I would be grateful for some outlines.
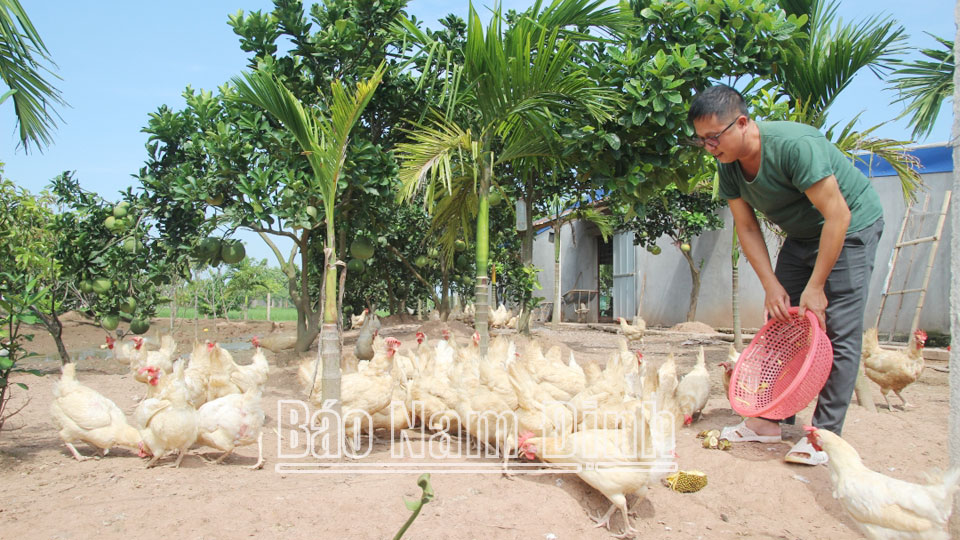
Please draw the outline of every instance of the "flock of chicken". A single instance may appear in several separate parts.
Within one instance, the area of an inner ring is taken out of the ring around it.
[[[418,332],[416,346],[404,349],[396,338],[374,337],[372,358],[348,364],[341,380],[341,404],[348,441],[362,433],[373,435],[376,430],[398,431],[422,425],[436,433],[467,434],[471,440],[501,453],[505,474],[509,458],[519,455],[555,463],[620,462],[624,466],[578,472],[587,483],[602,492],[612,503],[609,511],[597,521],[606,526],[615,509],[620,509],[630,533],[626,496],[641,495],[668,472],[675,459],[674,446],[676,429],[705,406],[710,394],[710,381],[702,348],[694,369],[680,380],[673,355],[658,362],[643,361],[641,353],[630,350],[626,339],[620,340],[618,349],[602,368],[594,362],[581,367],[571,355],[565,359],[559,345],[545,351],[534,339],[521,352],[514,341],[499,335],[491,341],[486,355],[480,355],[478,334],[464,347],[447,330],[435,344]],[[314,358],[302,361],[297,375],[316,406],[325,403]]]
[[[60,382],[55,385],[51,413],[61,438],[77,460],[89,459],[78,452],[73,443],[82,441],[102,449],[104,456],[113,445],[136,449],[141,457],[152,456],[147,466],[152,467],[171,450],[179,453],[174,466],[179,466],[189,448],[198,443],[223,451],[215,463],[220,463],[238,447],[258,443],[258,461],[252,468],[263,467],[262,432],[265,414],[260,401],[270,367],[255,338],[256,349],[251,365],[237,365],[227,351],[212,342],[195,345],[188,361],[175,359],[176,344],[170,336],[163,336],[159,351],[148,351],[141,338],[134,338],[133,343],[117,343],[108,336],[107,343],[117,361],[130,367],[136,381],[145,385],[145,395],[137,404],[131,423],[114,402],[77,381],[74,363],[64,364]]]
[[[380,338],[370,319],[358,322],[370,329],[370,359],[345,362],[341,383],[341,404],[347,440],[382,430],[397,432],[420,425],[440,434],[462,435],[501,454],[506,475],[510,457],[581,466],[577,475],[612,502],[607,512],[594,520],[608,528],[611,517],[619,508],[624,520],[624,535],[633,534],[627,495],[643,498],[650,487],[663,479],[676,460],[675,437],[680,424],[689,424],[707,403],[711,389],[702,346],[694,368],[681,379],[673,354],[654,362],[629,348],[629,342],[642,340],[645,330],[642,319],[620,323],[624,336],[603,368],[593,362],[581,367],[570,352],[566,362],[558,345],[546,351],[533,339],[521,351],[514,340],[499,335],[490,342],[487,355],[480,355],[478,334],[464,347],[446,329],[435,344],[418,331],[416,346],[404,348],[395,337]],[[72,444],[82,440],[107,452],[113,446],[124,446],[152,456],[148,468],[171,451],[179,452],[175,467],[197,442],[224,452],[217,464],[238,447],[258,443],[257,469],[262,466],[263,390],[270,369],[255,337],[253,363],[238,366],[227,351],[213,343],[196,344],[188,360],[176,360],[174,340],[165,335],[158,351],[148,351],[137,337],[132,345],[107,342],[118,362],[129,365],[135,379],[145,385],[145,395],[134,411],[132,423],[112,401],[76,381],[75,365],[66,363],[50,409],[61,437],[78,461],[84,459]],[[870,539],[947,538],[946,525],[960,477],[960,469],[954,469],[923,484],[907,483],[867,469],[854,448],[833,433],[807,428],[811,445],[827,452],[835,496]],[[885,400],[890,389],[907,404],[900,392],[921,374],[926,333],[916,331],[907,350],[893,351],[879,348],[875,329],[865,333],[862,358],[866,375],[879,384]],[[297,375],[315,405],[324,403],[315,359],[303,360]],[[738,356],[732,346],[722,379],[726,388]]]

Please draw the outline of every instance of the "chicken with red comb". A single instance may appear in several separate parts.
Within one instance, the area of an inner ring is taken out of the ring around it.
[[[839,436],[827,430],[806,426],[807,438],[814,448],[826,452],[829,457],[828,464],[834,497],[855,522],[866,538],[873,540],[946,540],[950,538],[947,528],[952,509],[953,496],[960,486],[960,467],[955,467],[940,475],[929,475],[926,483],[914,483],[890,477],[867,468],[852,445]]]

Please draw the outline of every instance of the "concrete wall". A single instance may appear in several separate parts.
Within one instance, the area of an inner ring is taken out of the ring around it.
[[[689,267],[678,248],[665,236],[658,241],[663,253],[655,256],[640,247],[636,248],[639,298],[647,324],[670,326],[685,320],[692,284]],[[693,241],[691,252],[695,261],[703,261],[700,292],[696,319],[715,327],[732,327],[731,265],[732,219],[728,208],[719,211],[726,225],[723,230],[708,232]],[[872,180],[881,197],[884,209],[885,229],[879,246],[865,314],[865,325],[873,326],[876,319],[894,245],[900,231],[905,210],[898,177],[879,177]],[[564,226],[562,237],[562,292],[575,288],[595,289],[597,277],[596,240],[588,237],[596,234],[592,227],[577,224]],[[951,234],[949,214],[939,245],[920,317],[920,327],[930,332],[949,333],[950,251]],[[952,173],[923,174],[926,191],[920,194],[915,208],[922,208],[926,195],[930,195],[922,229],[914,219],[908,227],[907,239],[933,234],[945,192],[953,184]],[[741,319],[744,327],[757,327],[763,324],[764,291],[745,257],[741,255],[739,270]],[[892,290],[918,288],[923,280],[932,243],[927,243],[901,249]],[[919,294],[914,293],[902,296],[890,296],[886,302],[881,328],[890,328],[899,304],[898,332],[908,332]],[[553,285],[553,247],[546,232],[535,237],[534,261],[541,269],[540,282],[544,289],[539,294],[550,299]],[[777,237],[768,236],[767,243],[774,265],[779,244]],[[570,306],[563,320],[577,320]],[[594,301],[591,317],[596,318]],[[575,234],[576,247],[571,240]]]

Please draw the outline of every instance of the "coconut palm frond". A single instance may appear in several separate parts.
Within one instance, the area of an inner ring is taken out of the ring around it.
[[[832,126],[827,135],[837,146],[842,152],[853,160],[870,165],[870,163],[863,158],[872,154],[888,162],[897,174],[901,182],[901,187],[904,200],[909,204],[915,202],[917,191],[925,186],[918,171],[920,166],[919,160],[906,152],[906,141],[899,141],[891,139],[870,136],[871,133],[883,124],[877,125],[862,131],[856,131],[852,128],[860,116],[858,115],[845,126],[835,138],[832,133],[836,125]]]
[[[910,124],[913,128],[912,136],[917,140],[929,136],[933,129],[938,115],[944,102],[952,98],[954,91],[953,79],[955,66],[954,53],[954,42],[932,35],[940,44],[942,49],[922,49],[920,52],[929,59],[897,63],[900,67],[894,71],[889,86],[899,91],[899,98],[891,103],[906,103],[906,109],[900,118],[910,115]]]
[[[50,58],[49,53],[38,32],[18,0],[0,0],[0,79],[10,90],[4,94],[4,99],[12,96],[18,127],[20,144],[29,153],[31,142],[41,148],[52,144],[52,132],[61,118],[54,107],[66,104],[57,88],[48,79],[61,79],[50,69],[56,67]]]

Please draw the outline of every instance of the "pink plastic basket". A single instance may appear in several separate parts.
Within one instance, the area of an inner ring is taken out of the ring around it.
[[[798,307],[790,308],[791,320],[785,323],[772,318],[765,324],[740,356],[731,376],[728,396],[733,409],[742,416],[781,419],[792,416],[807,406],[819,393],[828,378],[833,362],[833,351],[828,337],[820,328],[815,315],[808,310],[802,318],[798,315]]]

